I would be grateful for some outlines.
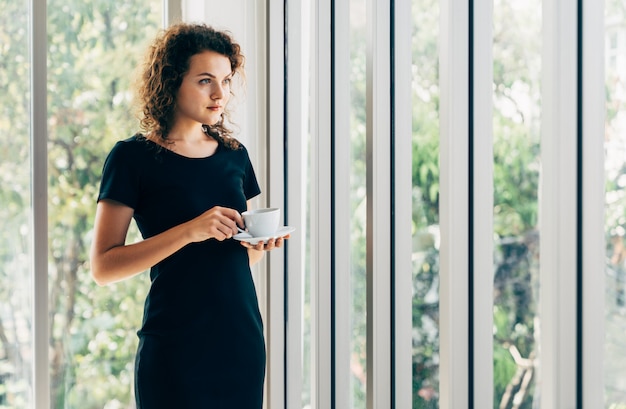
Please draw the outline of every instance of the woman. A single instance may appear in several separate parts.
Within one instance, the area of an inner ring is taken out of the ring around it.
[[[265,359],[263,328],[249,266],[261,260],[264,251],[280,247],[288,236],[253,245],[231,239],[244,224],[240,213],[248,208],[250,199],[259,194],[260,190],[245,147],[232,137],[224,122],[225,108],[231,94],[231,80],[243,71],[243,57],[239,47],[227,33],[214,30],[206,25],[178,24],[164,31],[149,49],[137,90],[143,114],[141,121],[143,132],[116,144],[105,162],[96,213],[90,267],[95,281],[103,285],[130,277],[150,268],[151,286],[146,301],[135,367],[135,392],[137,407],[141,409],[224,408],[253,409],[262,408]],[[131,218],[135,220],[144,240],[133,244],[124,244]]]

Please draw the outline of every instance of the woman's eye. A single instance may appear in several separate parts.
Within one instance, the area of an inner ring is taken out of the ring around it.
[[[206,84],[210,83],[210,79],[206,78],[201,80],[198,82],[201,84]]]
[[[231,78],[226,78],[228,79],[224,79],[223,83],[226,85],[230,85],[230,84],[232,80]]]

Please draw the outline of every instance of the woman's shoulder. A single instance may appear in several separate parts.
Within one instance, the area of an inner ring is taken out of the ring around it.
[[[117,141],[115,145],[118,146],[123,147],[123,149],[135,149],[147,146],[150,142],[142,133],[137,133],[128,138]]]
[[[154,153],[157,151],[159,146],[155,143],[151,141],[141,134],[137,134],[125,139],[117,141],[113,147],[111,152],[116,152],[130,154],[139,154],[143,152]]]
[[[218,142],[230,151],[238,153],[236,154],[248,155],[248,151],[246,147],[242,141],[234,137],[231,136],[225,139]]]
[[[237,158],[245,163],[250,162],[250,155],[248,150],[242,141],[238,141],[236,147],[230,147],[226,146],[223,150],[228,152],[229,155],[234,158]]]
[[[141,167],[152,161],[152,159],[159,157],[158,152],[159,152],[158,145],[148,140],[140,134],[137,134],[122,140],[118,140],[111,149],[107,157],[106,162],[113,164],[126,163],[126,166],[134,167],[137,166]]]

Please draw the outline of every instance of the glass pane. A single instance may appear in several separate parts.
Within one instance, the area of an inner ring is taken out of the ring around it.
[[[606,189],[605,226],[607,257],[605,320],[606,329],[605,338],[605,407],[613,409],[626,408],[626,345],[624,341],[624,328],[626,328],[626,112],[624,108],[626,101],[626,10],[623,0],[609,0],[605,3],[606,45],[606,89],[607,95],[605,141],[606,162],[605,166],[606,178]]]
[[[311,189],[307,187],[304,194],[306,225],[302,228],[307,232],[304,239],[305,253],[305,258],[303,275],[302,314],[302,374],[301,378],[302,396],[301,408],[306,409],[311,409],[313,389],[312,378],[315,376],[312,371],[311,347],[313,343],[312,337],[311,302],[312,293],[311,288],[311,282],[313,277],[311,235],[314,230],[311,224],[312,216],[311,204],[314,200]],[[315,132],[314,123],[311,119],[313,116],[314,98],[311,90],[315,88],[313,70],[306,70],[303,78],[307,78],[306,84],[300,84],[300,89],[307,98],[307,109],[303,109],[303,132],[306,136],[305,154],[306,164],[303,165],[304,178],[310,188],[314,175],[313,171],[311,141],[312,136]],[[303,16],[302,41],[302,50],[303,67],[311,67],[310,61],[315,61],[315,52],[317,48],[313,45],[316,39],[315,26],[315,15],[314,10],[315,2],[310,0],[303,0],[301,4],[302,10],[308,10],[308,22]],[[287,86],[296,86],[294,83]]]
[[[413,345],[412,362],[413,402],[412,407],[422,409],[439,407],[439,216],[439,118],[438,103],[439,99],[438,74],[439,0],[413,0],[412,7],[412,152],[412,221],[413,297],[412,301]]]
[[[536,396],[535,385],[537,366],[537,338],[539,275],[538,193],[540,162],[540,118],[541,106],[540,91],[541,59],[541,0],[517,0],[513,1],[495,0],[494,4],[493,87],[494,116],[493,120],[494,140],[494,269],[494,408],[531,409]]]
[[[50,377],[52,406],[62,408],[124,408],[135,407],[132,393],[134,358],[137,342],[136,332],[141,324],[143,302],[150,281],[146,274],[111,286],[99,287],[91,280],[88,259],[88,252],[99,184],[104,159],[116,140],[127,138],[137,131],[138,124],[130,108],[129,90],[133,72],[147,45],[161,23],[161,0],[137,0],[113,3],[82,0],[50,0],[48,4],[48,43],[49,137],[48,143],[49,165],[49,287],[51,328],[50,341]]]
[[[366,296],[366,173],[366,49],[367,43],[366,0],[350,0],[350,132],[351,154],[350,179],[350,201],[351,217],[350,221],[351,239],[350,244],[351,286],[351,357],[350,364],[351,372],[352,408],[366,408],[367,365],[366,342],[367,317]]]
[[[30,152],[30,96],[29,5],[27,1],[0,0],[0,96],[0,170],[0,408],[29,408],[33,406],[32,397],[32,302],[31,297],[32,257],[30,215],[32,211],[30,196],[31,187]]]

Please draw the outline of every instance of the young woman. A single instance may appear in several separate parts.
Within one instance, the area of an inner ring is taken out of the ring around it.
[[[151,286],[146,301],[135,367],[135,392],[137,407],[141,409],[201,409],[218,408],[257,409],[262,407],[265,360],[263,328],[249,266],[262,259],[263,252],[281,246],[288,236],[253,245],[231,239],[243,225],[241,213],[248,208],[249,200],[261,193],[246,148],[234,138],[224,122],[225,108],[231,94],[231,82],[234,76],[243,74],[243,55],[229,34],[201,24],[177,24],[162,32],[149,49],[137,90],[143,113],[141,123],[143,132],[116,144],[105,161],[97,207],[91,256],[91,269],[95,281],[101,285],[122,280],[150,268]],[[124,244],[131,218],[135,220],[144,240],[133,244]]]

